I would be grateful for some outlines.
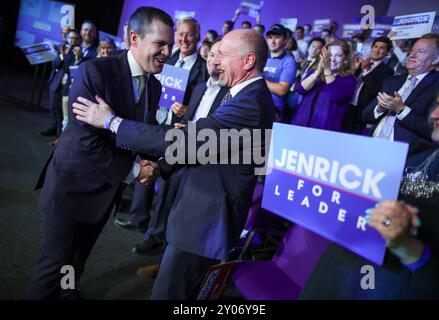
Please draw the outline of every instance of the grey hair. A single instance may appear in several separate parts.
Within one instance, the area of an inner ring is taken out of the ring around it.
[[[195,35],[198,42],[200,39],[200,25],[198,21],[195,18],[191,17],[185,17],[181,19],[180,19],[177,24],[177,31],[181,24],[188,23],[193,24],[195,27]]]

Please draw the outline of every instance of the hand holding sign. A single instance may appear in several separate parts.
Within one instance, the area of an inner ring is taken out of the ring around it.
[[[386,201],[379,203],[378,207],[370,210],[369,224],[377,230],[384,238],[388,247],[394,249],[407,244],[413,237],[412,232],[413,228],[419,227],[420,221],[417,215],[417,211],[414,207],[395,201]]]
[[[184,116],[187,111],[188,108],[189,107],[178,102],[174,102],[171,107],[172,110],[175,115],[180,118]]]

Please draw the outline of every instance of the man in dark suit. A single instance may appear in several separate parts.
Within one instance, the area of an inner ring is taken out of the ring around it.
[[[76,120],[75,115],[71,114],[66,128],[63,132],[59,143],[52,154],[41,175],[37,187],[42,187],[40,198],[40,205],[44,213],[44,240],[43,253],[33,273],[28,292],[30,299],[59,298],[60,289],[61,269],[64,265],[73,265],[75,272],[75,284],[73,290],[77,288],[79,276],[82,272],[86,259],[106,222],[122,188],[125,179],[143,179],[153,173],[150,167],[142,167],[134,162],[135,156],[132,152],[115,149],[115,136],[108,131],[96,129]],[[161,72],[164,64],[170,55],[173,39],[173,22],[171,17],[163,11],[152,7],[140,7],[130,17],[129,31],[131,47],[127,52],[120,55],[91,60],[81,65],[72,87],[69,100],[73,102],[79,97],[93,99],[97,96],[104,97],[114,105],[118,113],[129,119],[155,124],[155,113],[161,92],[161,84],[152,74]]]
[[[364,109],[377,95],[385,79],[393,76],[393,70],[383,62],[386,56],[387,56],[392,48],[392,43],[390,39],[386,37],[380,37],[375,39],[372,45],[371,54],[370,58],[362,58],[355,62],[354,65],[355,74],[357,77],[357,86],[353,100],[346,113],[343,123],[343,131],[361,134],[366,126],[362,119],[362,113]]]
[[[98,34],[97,28],[95,23],[91,20],[87,20],[82,23],[80,33],[82,40],[81,46],[77,48],[74,52],[76,57],[76,64],[79,64],[83,62],[97,57],[98,53],[98,46],[99,44],[97,40]]]
[[[178,186],[169,215],[166,235],[168,243],[157,278],[155,282],[151,298],[156,299],[191,299],[196,291],[196,286],[211,265],[228,258],[229,251],[238,239],[245,223],[256,180],[254,160],[249,164],[231,164],[229,157],[226,165],[215,161],[205,163],[189,152],[181,159],[187,163],[172,175]],[[220,130],[247,130],[251,133],[258,129],[262,129],[262,140],[260,146],[265,151],[265,129],[270,129],[274,118],[274,105],[269,90],[261,75],[268,57],[268,48],[264,38],[256,30],[241,30],[230,31],[222,40],[214,63],[219,70],[219,85],[230,87],[220,107],[212,114],[195,122],[195,132],[204,129],[215,134],[213,139],[218,140],[220,136]],[[117,133],[117,146],[158,158],[171,155],[168,149],[170,143],[165,141],[166,132],[165,128],[117,118],[118,123],[112,126],[112,131]],[[114,113],[106,103],[97,104],[86,100],[84,104],[74,103],[74,111],[82,121],[102,128],[107,117]],[[179,131],[171,133],[182,137],[175,143],[183,147],[197,142],[190,139],[191,125]],[[229,156],[242,158],[244,152],[248,151],[240,143],[237,153]],[[224,155],[224,150],[209,150],[211,156]],[[229,143],[227,153],[231,151]]]
[[[432,128],[428,121],[428,117],[435,102],[435,98],[439,88],[439,72],[434,70],[439,62],[439,34],[427,34],[422,37],[414,44],[407,63],[408,75],[395,76],[384,81],[381,91],[377,96],[366,108],[363,113],[363,119],[367,124],[371,125],[370,132],[372,136],[387,139],[393,141],[401,141],[409,144],[408,161],[407,165],[416,165],[417,161],[423,161],[415,155],[434,145],[431,139]]]
[[[181,122],[174,124],[178,127],[182,128],[190,121],[196,121],[201,118],[205,118],[209,115],[214,113],[219,106],[228,89],[227,87],[220,87],[218,83],[218,78],[219,74],[213,62],[218,50],[220,38],[213,42],[207,58],[207,67],[210,78],[205,82],[200,83],[196,85],[192,93],[187,110]],[[158,184],[161,189],[157,192],[161,195],[158,199],[155,207],[151,214],[150,220],[143,240],[136,244],[132,251],[139,254],[145,254],[163,243],[165,238],[166,221],[168,214],[168,210],[172,205],[172,196],[176,190],[169,191],[170,184],[175,188],[179,187],[175,184],[170,182],[171,178]]]
[[[206,66],[206,62],[199,54],[197,50],[197,45],[200,39],[200,26],[197,20],[188,16],[187,18],[179,20],[176,33],[176,42],[179,49],[174,53],[166,63],[178,67],[189,70],[189,77],[183,101],[174,103],[169,111],[165,108],[159,108],[157,115],[157,119],[160,124],[171,125],[181,120],[187,109],[188,104],[195,86],[200,83],[206,81],[209,76]],[[115,224],[121,227],[131,229],[142,229],[144,224],[148,221],[148,214],[154,194],[154,188],[151,186],[145,186],[135,182],[130,212],[131,214],[129,220],[116,219]],[[163,180],[157,180],[158,188],[157,197],[159,201],[158,207],[160,207],[162,201],[166,198],[167,186]],[[147,248],[160,245],[161,241],[151,238],[150,243],[140,242],[137,247],[139,251],[135,247],[133,251],[138,252],[144,251],[140,247]],[[156,221],[155,216],[150,216],[151,221]]]

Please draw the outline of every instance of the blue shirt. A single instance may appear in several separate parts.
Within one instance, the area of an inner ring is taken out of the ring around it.
[[[290,83],[288,84],[292,85],[295,79],[297,70],[296,63],[293,57],[284,53],[284,54],[278,57],[269,58],[264,69],[263,75],[265,79],[276,83],[283,82]],[[272,93],[272,97],[277,110],[283,109],[288,94],[282,96]]]

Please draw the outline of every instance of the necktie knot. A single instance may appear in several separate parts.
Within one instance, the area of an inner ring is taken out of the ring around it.
[[[182,59],[177,62],[177,66],[180,68],[182,68],[185,63],[186,62]]]

